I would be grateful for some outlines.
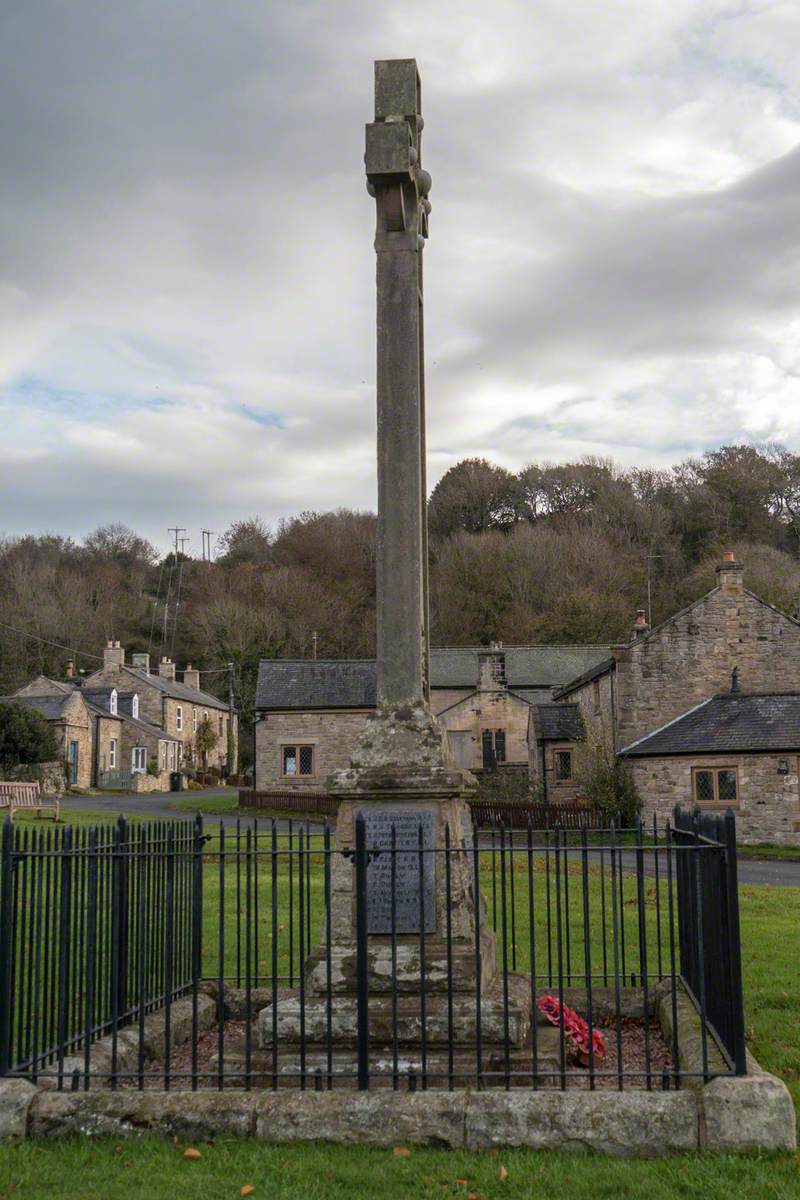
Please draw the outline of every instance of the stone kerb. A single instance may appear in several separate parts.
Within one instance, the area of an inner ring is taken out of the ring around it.
[[[255,1136],[269,1143],[284,1144],[323,1141],[381,1147],[403,1143],[471,1150],[508,1147],[596,1152],[623,1157],[657,1157],[705,1149],[722,1151],[795,1150],[797,1142],[794,1111],[785,1085],[753,1064],[751,1076],[715,1080],[703,1089],[674,1092],[473,1091],[402,1094],[378,1091],[337,1093],[255,1091],[251,1092],[51,1092],[18,1080],[0,1081],[0,1138],[82,1135],[124,1137],[151,1133],[167,1137],[210,1139],[221,1136]]]

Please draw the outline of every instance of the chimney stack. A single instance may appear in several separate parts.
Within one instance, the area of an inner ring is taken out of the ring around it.
[[[113,641],[109,640],[104,648],[103,657],[104,670],[118,669],[124,666],[125,660],[125,653],[119,641]]]
[[[149,675],[150,671],[150,657],[149,653],[141,652],[136,652],[131,655],[131,665],[135,668],[140,670]]]
[[[200,673],[199,669],[194,669],[189,662],[183,672],[183,682],[185,686],[200,690]]]
[[[643,638],[649,633],[651,628],[646,617],[646,611],[643,609],[638,609],[636,615],[636,617],[633,628],[633,636],[634,640]]]
[[[158,673],[160,677],[175,681],[175,664],[170,658],[162,657],[158,667]]]
[[[744,593],[743,578],[743,565],[736,561],[734,552],[728,551],[724,554],[722,563],[716,567],[719,588],[724,596],[740,597]]]
[[[505,669],[505,655],[502,649],[502,643],[492,643],[491,647],[478,653],[479,674],[478,691],[497,691],[506,689],[507,683]]]

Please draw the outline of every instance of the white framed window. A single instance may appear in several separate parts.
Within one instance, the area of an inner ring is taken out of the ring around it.
[[[132,751],[132,769],[133,773],[145,773],[147,768],[147,752],[146,747],[134,747]]]
[[[170,741],[169,746],[169,762],[170,770],[174,770],[175,766],[175,757],[176,743]]]
[[[184,748],[183,743],[178,743],[177,750],[177,760],[179,769],[182,766],[184,753]]]
[[[192,727],[193,733],[197,733],[198,723],[198,713],[196,708],[192,708]]]
[[[160,742],[161,758],[161,766],[162,770],[166,770],[167,764],[167,742]]]
[[[206,722],[208,721],[208,711],[204,709],[203,714],[203,721]]]
[[[175,712],[176,730],[180,733],[183,729],[183,708],[179,704],[176,708]]]
[[[118,694],[116,689],[112,689],[109,698],[109,710],[112,715],[117,715],[118,711]]]
[[[109,741],[109,769],[116,769],[117,763],[117,739],[112,737]]]
[[[132,715],[134,719],[139,719],[139,698],[138,694],[134,694],[132,698]]]

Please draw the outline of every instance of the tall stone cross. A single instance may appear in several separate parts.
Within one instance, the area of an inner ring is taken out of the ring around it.
[[[377,310],[378,523],[377,564],[377,698],[379,707],[426,706],[429,699],[428,574],[426,503],[423,306],[423,248],[428,226],[430,177],[421,167],[421,84],[415,59],[376,61],[375,66],[375,121],[366,126],[366,170],[368,191],[376,200]]]

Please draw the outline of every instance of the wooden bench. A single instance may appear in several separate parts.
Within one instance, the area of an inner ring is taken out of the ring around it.
[[[40,818],[43,810],[52,812],[54,820],[59,820],[60,795],[42,795],[39,782],[0,782],[0,812],[7,809],[9,816],[13,819],[14,811],[35,809]]]

